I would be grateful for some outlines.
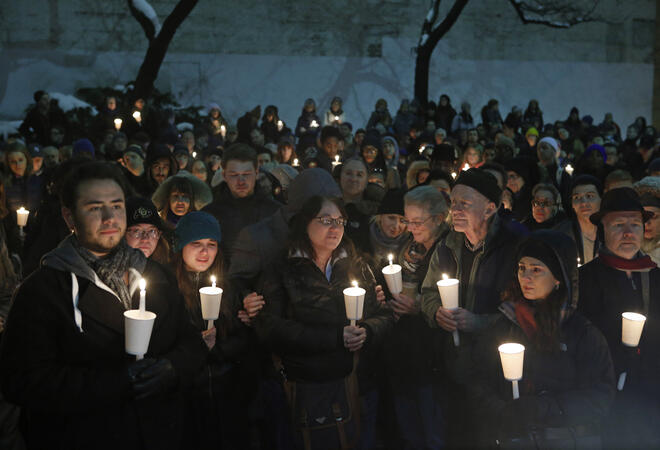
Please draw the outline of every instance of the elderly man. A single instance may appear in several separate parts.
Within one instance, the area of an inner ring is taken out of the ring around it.
[[[605,442],[613,448],[660,448],[660,433],[658,427],[660,419],[660,329],[657,322],[660,317],[660,271],[648,255],[639,251],[644,234],[644,222],[650,219],[651,213],[645,210],[637,194],[633,189],[625,187],[612,190],[605,194],[602,201],[600,211],[591,216],[592,223],[597,224],[604,237],[604,245],[597,258],[579,269],[580,297],[578,309],[601,330],[608,342],[619,381],[619,392],[611,416],[611,423],[605,427]],[[647,316],[640,343],[636,349],[622,345],[622,312],[636,312]]]
[[[111,449],[179,449],[183,444],[183,404],[182,387],[189,383],[204,360],[206,352],[203,342],[188,320],[183,301],[172,276],[159,265],[147,260],[140,251],[130,248],[123,239],[126,228],[125,181],[119,169],[107,163],[89,162],[74,168],[65,181],[61,192],[62,214],[73,233],[42,259],[42,266],[19,286],[9,315],[0,353],[0,382],[6,399],[22,408],[26,419],[23,432],[28,448]],[[147,281],[146,305],[148,310],[156,314],[146,358],[137,361],[125,351],[124,311],[138,308],[140,294],[137,288],[141,277]]]
[[[508,285],[514,273],[514,249],[519,237],[504,222],[497,213],[500,201],[501,191],[494,176],[479,169],[471,169],[460,174],[452,190],[450,214],[452,218],[453,229],[437,246],[422,286],[422,311],[431,328],[441,328],[445,332],[443,338],[447,343],[444,347],[443,357],[452,382],[456,383],[452,389],[458,423],[451,427],[460,440],[462,415],[466,409],[460,402],[461,383],[465,381],[465,371],[469,362],[474,335],[487,327],[497,316],[497,309],[500,303],[500,292]],[[443,274],[459,279],[459,308],[455,310],[445,309],[442,305],[436,283],[443,278]],[[451,341],[454,330],[459,330],[460,345],[456,348]],[[467,442],[454,442],[464,446]]]

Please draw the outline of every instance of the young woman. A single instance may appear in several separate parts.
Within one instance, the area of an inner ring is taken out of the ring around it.
[[[127,244],[131,247],[140,249],[147,258],[150,258],[164,265],[168,265],[170,256],[170,247],[167,239],[163,234],[163,223],[154,205],[150,200],[139,197],[131,197],[126,200],[126,211],[127,227],[125,236]]]
[[[42,192],[42,177],[36,177],[32,175],[33,164],[30,154],[25,146],[20,142],[13,142],[6,147],[4,151],[4,165],[8,170],[8,175],[5,182],[6,206],[10,213],[16,218],[16,212],[21,206],[34,213],[37,209],[40,203]]]
[[[264,307],[253,322],[257,336],[280,357],[291,397],[293,427],[298,448],[307,448],[302,441],[309,440],[313,449],[333,449],[345,447],[342,443],[355,442],[355,352],[364,351],[377,346],[392,323],[391,315],[376,302],[374,276],[368,266],[356,257],[350,241],[344,237],[344,228],[348,219],[341,201],[335,198],[314,196],[305,202],[300,212],[291,220],[291,239],[281,263],[274,264],[263,285]],[[363,317],[356,325],[350,325],[347,318],[343,290],[351,286],[354,280],[365,290]]]
[[[231,286],[224,274],[219,247],[221,236],[220,227],[213,215],[195,210],[178,221],[175,233],[174,255],[171,264],[191,321],[200,333],[208,349],[206,365],[199,371],[188,400],[188,438],[194,441],[188,445],[192,448],[230,448],[235,449],[248,447],[247,412],[247,400],[241,396],[248,390],[243,388],[238,372],[239,359],[248,346],[244,328],[238,321],[237,314],[233,307]],[[220,317],[210,330],[202,316],[199,289],[211,285],[211,276],[215,276],[217,286],[223,288]]]
[[[161,217],[170,228],[174,228],[179,220],[190,212],[200,210],[212,201],[212,193],[209,186],[187,171],[182,171],[176,175],[168,178],[158,187],[151,199],[158,210]]]
[[[575,245],[567,236],[553,230],[541,230],[533,233],[522,243],[517,255],[517,274],[509,289],[503,295],[502,314],[479,340],[473,354],[471,375],[467,381],[474,421],[479,427],[480,447],[493,444],[498,440],[503,448],[590,448],[600,448],[600,422],[607,414],[615,392],[612,360],[604,336],[588,320],[575,311],[578,297],[578,281]],[[523,377],[519,382],[520,399],[512,399],[511,382],[504,379],[497,346],[507,342],[520,343],[525,347]]]

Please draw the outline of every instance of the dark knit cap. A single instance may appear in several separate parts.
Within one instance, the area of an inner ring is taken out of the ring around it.
[[[587,174],[583,174],[576,177],[573,181],[571,188],[571,194],[577,186],[584,185],[594,185],[596,188],[600,196],[604,195],[603,194],[603,187],[601,182],[596,177]]]
[[[404,214],[404,199],[405,191],[398,189],[389,189],[385,194],[381,202],[377,212],[378,215],[385,214],[395,214],[403,216]]]
[[[320,137],[320,141],[321,143],[325,142],[328,138],[334,137],[341,141],[342,137],[337,127],[331,126],[326,126],[321,129]]]
[[[193,211],[183,216],[178,222],[175,229],[175,246],[174,251],[179,252],[189,243],[203,239],[212,239],[220,243],[221,239],[221,233],[220,226],[216,218],[211,214],[201,211]]]
[[[497,205],[499,205],[501,198],[501,190],[498,185],[495,177],[489,173],[476,168],[472,168],[466,171],[462,171],[455,183],[454,186],[461,184],[472,188],[484,196],[489,200]]]
[[[138,224],[151,224],[162,230],[163,224],[156,208],[151,200],[141,197],[129,197],[126,201],[126,205],[127,227]]]
[[[635,190],[629,187],[623,187],[609,190],[603,197],[601,201],[600,210],[590,216],[590,221],[597,226],[605,215],[611,212],[641,212],[644,223],[651,218],[653,214],[651,212],[644,210],[639,196]]]
[[[366,134],[364,138],[361,146],[361,150],[368,146],[372,146],[380,152],[382,151],[382,147],[381,142],[382,140],[379,134],[370,132]]]
[[[546,243],[536,238],[532,235],[523,242],[518,252],[518,262],[523,257],[531,257],[537,259],[542,262],[548,267],[555,279],[562,282],[564,279],[560,262],[555,251]]]
[[[604,147],[598,144],[591,144],[586,150],[584,154],[584,157],[588,157],[589,155],[595,151],[599,153],[603,159],[604,163],[607,159],[607,155],[606,151]]]
[[[72,150],[73,157],[82,153],[86,153],[91,154],[92,158],[95,154],[94,146],[90,140],[86,138],[83,138],[76,141],[73,145],[73,152]]]

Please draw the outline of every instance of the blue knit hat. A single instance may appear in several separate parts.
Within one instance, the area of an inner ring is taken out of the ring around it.
[[[215,217],[208,213],[200,211],[194,211],[183,216],[177,223],[175,231],[175,246],[174,251],[179,252],[188,244],[195,241],[203,239],[212,239],[220,243],[221,239],[221,232],[219,224]]]
[[[73,144],[73,152],[72,150],[73,157],[83,153],[87,153],[94,157],[95,153],[94,146],[90,140],[86,138],[82,138],[78,140]]]

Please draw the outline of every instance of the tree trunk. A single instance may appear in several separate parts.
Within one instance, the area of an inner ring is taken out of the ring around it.
[[[133,95],[134,100],[140,98],[147,99],[151,94],[161,66],[171,42],[177,29],[190,13],[199,0],[180,0],[170,15],[166,18],[160,31],[150,42],[146,54],[135,81],[135,87]]]
[[[417,53],[415,69],[414,90],[414,97],[419,102],[421,107],[426,108],[428,97],[429,81],[430,59],[431,53],[424,48],[419,48]]]

